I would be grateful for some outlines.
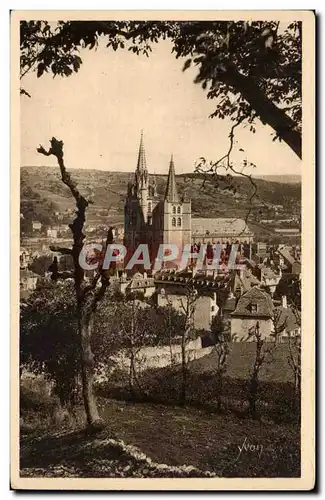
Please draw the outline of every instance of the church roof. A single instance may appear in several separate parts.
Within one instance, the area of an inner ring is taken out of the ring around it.
[[[137,166],[137,170],[138,170],[142,171],[147,170],[146,163],[146,158],[144,145],[143,136],[143,131],[141,131],[141,136],[139,149]]]
[[[227,236],[231,237],[242,236],[250,236],[253,234],[246,224],[245,220],[237,218],[192,218],[191,222],[192,232],[192,236],[196,237],[200,236],[204,237],[209,236]]]
[[[175,168],[173,158],[173,156],[171,156],[167,183],[165,195],[165,199],[169,202],[174,202],[179,203],[180,201],[179,195],[177,189],[175,174]]]

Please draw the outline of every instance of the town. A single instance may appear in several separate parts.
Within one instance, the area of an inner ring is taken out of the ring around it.
[[[199,330],[209,331],[214,317],[220,317],[229,324],[229,340],[253,340],[255,336],[247,334],[258,321],[263,340],[285,342],[289,335],[300,335],[300,326],[297,322],[293,303],[289,299],[300,282],[301,273],[300,244],[275,244],[257,241],[245,220],[237,218],[191,218],[191,200],[182,198],[178,193],[174,160],[170,160],[167,183],[164,195],[161,199],[157,193],[155,176],[150,176],[147,168],[144,141],[142,133],[133,182],[129,182],[126,190],[124,227],[113,226],[114,242],[120,244],[124,243],[130,253],[141,244],[147,243],[156,257],[159,244],[182,246],[190,244],[192,252],[199,252],[201,244],[206,246],[206,261],[213,255],[213,246],[225,245],[224,258],[228,260],[232,244],[239,247],[241,270],[210,270],[207,263],[198,271],[193,261],[187,269],[182,269],[174,262],[171,268],[167,262],[161,272],[157,273],[144,270],[139,266],[130,273],[124,270],[124,259],[116,263],[110,286],[123,295],[147,298],[154,296],[158,306],[172,304],[177,310],[180,297],[185,294],[190,283],[198,292],[196,312],[194,316],[194,327]],[[42,224],[38,221],[32,221],[32,234],[23,238],[20,253],[20,283],[22,300],[35,290],[39,281],[51,278],[51,264],[54,259],[62,272],[73,269],[72,257],[50,250],[69,241],[69,226],[64,224],[46,229],[46,237],[41,238]],[[285,326],[279,334],[274,334],[273,317],[281,314]],[[218,298],[218,290],[224,288],[224,283],[229,283],[226,300],[221,304]],[[91,240],[103,243],[103,239]],[[110,227],[108,219],[106,230]]]
[[[313,377],[312,329],[306,327],[302,298],[311,312],[312,292],[306,298],[305,242],[308,229],[312,249],[312,216],[305,216],[306,185],[312,184],[313,161],[302,138],[302,70],[309,64],[302,64],[302,39],[312,31],[312,13],[286,12],[286,20],[265,18],[260,12],[219,17],[217,10],[196,21],[192,14],[180,20],[147,19],[132,21],[131,12],[115,12],[121,19],[110,20],[105,17],[55,20],[54,10],[49,21],[19,19],[17,26],[20,42],[20,156],[20,205],[11,212],[20,220],[12,235],[21,245],[12,245],[17,275],[17,339],[12,344],[15,374],[15,396],[19,389],[19,409],[13,408],[20,434],[15,443],[17,454],[16,484],[38,489],[38,480],[47,488],[85,488],[85,480],[108,489],[131,488],[161,488],[146,479],[160,478],[164,488],[169,478],[202,480],[200,490],[219,488],[219,478],[227,478],[229,488],[235,486],[231,479],[243,478],[244,490],[256,482],[290,480],[292,488],[298,488],[313,467],[302,425],[311,407]],[[182,481],[185,490],[192,482]]]

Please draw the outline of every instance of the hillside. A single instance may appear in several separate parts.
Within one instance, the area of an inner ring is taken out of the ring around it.
[[[268,181],[281,183],[288,184],[300,184],[301,182],[301,176],[299,175],[283,174],[279,174],[277,175],[267,175],[257,176],[257,178],[266,180]]]
[[[193,216],[202,217],[246,217],[251,208],[250,219],[255,223],[264,218],[274,216],[274,205],[283,205],[282,214],[287,217],[299,212],[300,208],[301,194],[299,184],[287,184],[259,179],[254,179],[254,187],[248,178],[241,177],[219,176],[218,180],[206,177],[205,184],[203,175],[191,174],[177,175],[177,183],[181,194],[185,194],[192,199],[192,210]],[[62,223],[71,221],[71,216],[74,209],[74,204],[69,191],[60,180],[59,169],[55,167],[21,167],[21,212],[27,220],[39,220],[47,225],[56,223],[59,217]],[[91,225],[122,223],[124,215],[124,201],[126,192],[127,182],[133,178],[133,174],[125,172],[113,172],[94,170],[75,169],[72,174],[82,193],[93,200],[94,204],[89,207],[87,222]],[[158,194],[163,195],[165,188],[167,176],[163,175],[156,175]],[[252,197],[256,185],[256,196]]]

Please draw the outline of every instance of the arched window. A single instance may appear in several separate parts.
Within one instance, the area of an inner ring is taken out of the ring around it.
[[[176,219],[174,216],[172,219],[172,226],[175,227],[176,225]]]
[[[178,206],[177,209],[177,214],[180,214],[181,212],[181,206]]]
[[[182,218],[178,217],[177,222],[177,226],[180,227],[181,227],[181,219]]]
[[[176,206],[173,206],[173,214],[176,214]]]

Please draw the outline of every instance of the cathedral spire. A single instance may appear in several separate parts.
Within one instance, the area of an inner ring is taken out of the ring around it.
[[[175,168],[174,164],[173,155],[171,155],[171,159],[170,161],[168,177],[165,195],[165,199],[169,202],[174,202],[178,203],[180,200],[177,189],[175,174]]]
[[[143,130],[141,130],[141,136],[139,149],[137,167],[137,171],[143,171],[147,170],[146,164],[146,160],[144,144],[143,137]]]

